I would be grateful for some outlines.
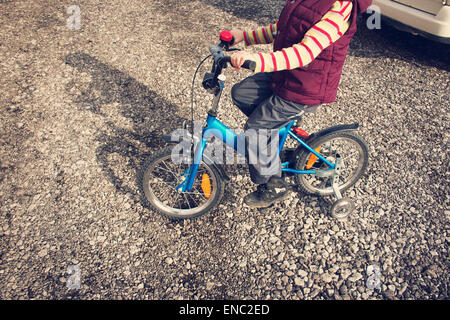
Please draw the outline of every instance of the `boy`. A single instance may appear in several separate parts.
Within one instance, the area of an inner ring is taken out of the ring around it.
[[[259,135],[265,135],[269,142],[267,131],[279,129],[303,113],[315,111],[320,104],[335,102],[338,86],[350,41],[355,33],[357,15],[367,10],[372,0],[352,0],[346,1],[324,0],[288,0],[277,23],[245,32],[236,28],[231,31],[235,39],[235,44],[244,41],[246,45],[274,43],[274,52],[252,54],[241,50],[230,57],[233,65],[238,71],[245,60],[252,60],[256,62],[255,74],[235,85],[232,90],[232,100],[248,118],[245,129],[251,129]],[[244,198],[244,202],[249,206],[258,208],[267,207],[276,202],[288,198],[288,189],[281,177],[281,169],[278,152],[272,152],[269,156],[266,151],[268,157],[263,161],[249,162],[250,179],[257,185],[257,190]],[[257,158],[257,144],[252,143],[247,145],[248,159]],[[271,169],[267,170],[268,163]]]

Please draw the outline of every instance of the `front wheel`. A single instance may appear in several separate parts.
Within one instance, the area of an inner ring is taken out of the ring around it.
[[[168,148],[156,154],[147,160],[144,165],[139,176],[139,182],[141,191],[144,196],[146,202],[160,213],[172,219],[185,219],[198,217],[206,213],[219,203],[224,194],[224,183],[219,173],[215,167],[207,164],[202,161],[200,165],[191,191],[181,192],[180,187],[187,178],[190,166],[189,164],[178,164],[172,161],[172,149]]]
[[[335,164],[338,154],[342,160],[342,169],[339,178],[338,188],[342,192],[354,185],[367,169],[369,161],[368,148],[364,140],[355,133],[351,131],[337,131],[339,132],[330,133],[315,139],[308,145],[315,150],[331,163]],[[326,196],[334,194],[333,185],[333,175],[296,174],[296,181],[301,191],[307,194]],[[296,164],[296,170],[314,170],[323,172],[329,168],[324,162],[319,159],[312,153],[305,149],[302,149],[297,157]]]

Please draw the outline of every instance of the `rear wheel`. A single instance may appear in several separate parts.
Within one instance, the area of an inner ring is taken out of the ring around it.
[[[187,173],[190,167],[190,164],[177,164],[172,161],[172,149],[168,148],[156,154],[147,160],[143,167],[139,177],[141,191],[148,204],[162,214],[172,219],[183,219],[199,217],[209,211],[220,202],[224,192],[224,183],[219,173],[215,167],[201,162],[191,191],[182,192],[179,187],[187,178]]]
[[[342,158],[342,169],[339,178],[339,190],[342,192],[353,186],[363,174],[368,166],[368,148],[364,140],[352,131],[338,131],[340,132],[330,133],[315,139],[309,143],[309,146],[320,153],[325,159],[331,163],[335,163],[338,155]],[[307,194],[326,196],[335,194],[332,187],[333,179],[333,175],[326,175],[322,176],[310,174],[298,174],[294,177],[301,191]],[[326,170],[330,168],[312,153],[305,149],[302,149],[297,157],[296,166],[296,170]]]

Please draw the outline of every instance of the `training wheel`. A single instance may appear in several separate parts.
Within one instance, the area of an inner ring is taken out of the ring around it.
[[[353,201],[351,199],[347,198],[341,198],[334,203],[331,208],[331,216],[337,219],[344,219],[355,209],[355,205]]]

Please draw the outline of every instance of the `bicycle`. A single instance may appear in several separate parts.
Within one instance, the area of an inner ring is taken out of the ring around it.
[[[221,44],[210,47],[210,55],[199,64],[195,76],[201,64],[209,57],[213,57],[212,70],[204,75],[202,86],[214,95],[212,107],[208,112],[205,125],[200,137],[194,137],[194,133],[190,134],[191,152],[186,162],[178,164],[173,161],[173,148],[169,147],[151,156],[144,164],[139,176],[139,184],[145,202],[165,216],[172,219],[185,219],[198,217],[205,214],[219,204],[224,194],[225,182],[230,180],[222,165],[214,162],[203,153],[209,140],[213,135],[237,151],[242,153],[238,146],[242,144],[245,137],[234,132],[217,119],[218,109],[226,78],[221,74],[231,60],[224,52],[239,49],[229,49],[235,40],[228,31],[222,31],[220,35]],[[334,195],[337,199],[331,207],[331,215],[339,220],[347,217],[355,208],[354,202],[350,199],[342,196],[342,193],[351,187],[361,178],[368,166],[369,157],[367,143],[354,132],[359,128],[358,123],[333,126],[310,135],[295,125],[298,119],[294,119],[279,130],[279,146],[278,151],[282,160],[282,171],[284,176],[295,176],[295,182],[302,193],[309,195],[328,196]],[[283,150],[288,137],[294,140],[298,145],[295,149]],[[245,61],[243,68],[254,70],[256,64],[252,61]],[[165,142],[173,142],[170,135],[162,135]]]

